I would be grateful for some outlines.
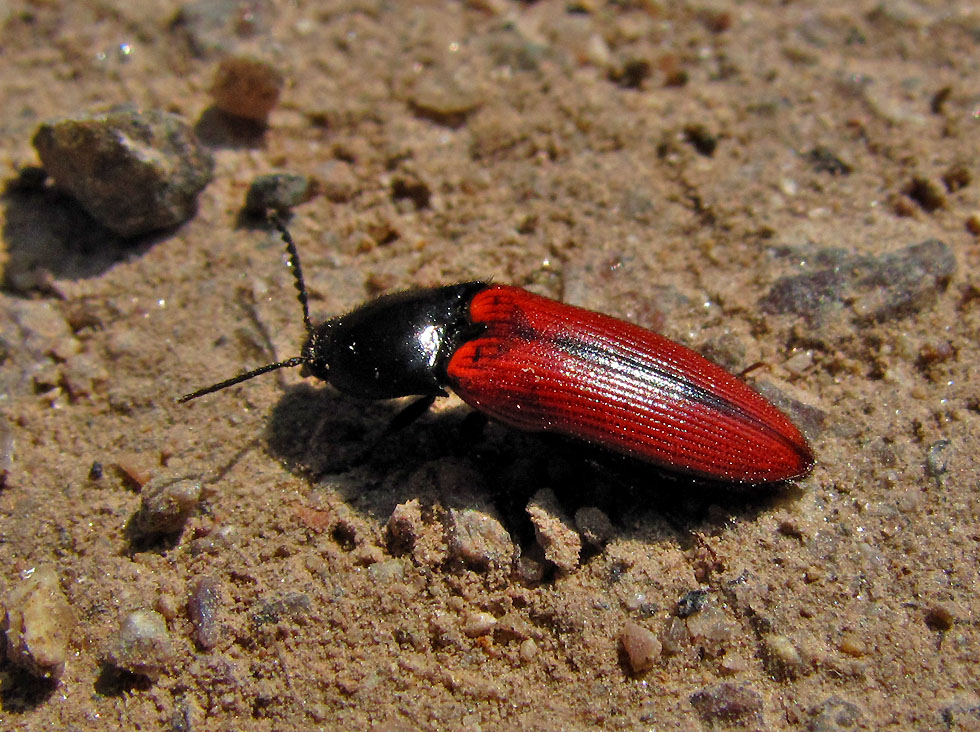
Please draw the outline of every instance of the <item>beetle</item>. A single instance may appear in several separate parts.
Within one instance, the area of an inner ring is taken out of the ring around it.
[[[782,412],[736,377],[694,351],[640,326],[543,297],[518,287],[475,281],[384,295],[338,317],[313,326],[298,251],[287,229],[275,220],[287,249],[306,329],[306,340],[299,356],[272,363],[182,396],[181,404],[280,368],[303,366],[303,375],[312,375],[348,395],[368,399],[420,397],[402,413],[414,420],[451,389],[467,404],[491,418],[521,430],[555,433],[694,478],[745,484],[773,483],[802,477],[810,471],[815,460],[805,437]]]

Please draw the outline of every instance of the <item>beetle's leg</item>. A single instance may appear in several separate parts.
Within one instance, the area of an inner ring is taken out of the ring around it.
[[[394,416],[384,431],[381,436],[382,439],[395,433],[410,425],[428,411],[436,399],[435,395],[429,395],[418,398],[410,403]]]

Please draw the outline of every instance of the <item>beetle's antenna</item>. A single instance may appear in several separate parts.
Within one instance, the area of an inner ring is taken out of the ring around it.
[[[312,335],[313,329],[309,315],[308,296],[302,271],[298,251],[286,227],[278,216],[272,215],[269,219],[278,230],[286,246],[295,280],[295,285],[298,295],[298,299],[302,307],[304,324],[308,335]]]
[[[303,365],[306,360],[302,357],[293,357],[287,360],[266,365],[188,394],[177,399],[177,403],[184,403],[204,395],[212,393],[275,370]]]
[[[278,230],[286,246],[295,280],[295,285],[298,295],[298,299],[302,307],[304,324],[308,337],[313,337],[313,328],[309,315],[308,296],[302,271],[298,251],[292,238],[285,226],[278,216],[272,215],[269,219]],[[202,396],[224,389],[255,377],[275,370],[303,365],[307,360],[302,356],[296,356],[286,360],[266,365],[193,392],[177,399],[177,403],[184,403]]]

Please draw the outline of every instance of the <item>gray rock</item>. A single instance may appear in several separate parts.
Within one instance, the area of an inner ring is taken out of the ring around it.
[[[226,53],[237,45],[240,38],[260,38],[269,35],[269,19],[274,16],[274,5],[268,0],[193,0],[181,6],[171,21],[171,28],[183,40],[191,54],[198,57],[205,57],[220,53]]]
[[[856,705],[837,696],[832,696],[824,701],[810,708],[807,728],[808,732],[842,732],[858,728],[861,721],[862,714],[860,708]]]
[[[32,140],[44,167],[59,187],[70,193],[100,224],[125,237],[133,237],[180,224],[194,214],[198,195],[211,179],[214,163],[210,153],[200,145],[189,126],[177,115],[153,109],[144,110],[131,105],[122,105],[105,113],[89,114],[41,123]]]
[[[246,213],[255,216],[264,216],[269,209],[282,215],[294,207],[308,201],[316,195],[317,185],[311,177],[287,172],[278,172],[260,176],[254,179],[247,193],[244,208]]]
[[[108,660],[118,668],[137,674],[144,675],[155,681],[173,662],[175,657],[173,644],[163,616],[152,610],[141,609],[128,613],[121,621],[119,630],[108,652]]]
[[[764,312],[775,314],[793,313],[804,317],[808,322],[817,323],[833,312],[842,310],[845,303],[851,303],[854,319],[858,322],[881,322],[912,314],[929,304],[947,285],[957,266],[953,251],[944,243],[934,238],[876,258],[842,254],[830,266],[808,273],[784,277],[777,281],[759,303]]]
[[[188,614],[194,627],[194,637],[199,647],[204,650],[209,650],[217,645],[221,638],[221,626],[218,617],[222,607],[221,596],[221,587],[219,581],[213,577],[202,577],[194,585],[188,603]]]
[[[447,538],[450,554],[469,566],[481,569],[504,566],[509,564],[517,552],[516,548],[509,533],[489,508],[482,510],[470,508],[450,509],[446,520]]]
[[[201,500],[201,483],[195,480],[166,477],[153,479],[143,487],[141,506],[133,518],[132,526],[137,535],[150,536],[158,534],[173,534],[181,531]]]

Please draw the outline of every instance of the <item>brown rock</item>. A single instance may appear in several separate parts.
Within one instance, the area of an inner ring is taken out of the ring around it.
[[[248,119],[264,122],[277,103],[284,84],[284,76],[268,62],[253,57],[236,55],[225,58],[218,67],[210,91],[216,107],[225,113]]]
[[[43,566],[36,569],[31,576],[10,592],[7,598],[3,628],[6,636],[7,656],[10,661],[36,676],[57,679],[63,674],[67,655],[67,647],[70,635],[76,623],[75,615],[61,589],[56,572],[51,566]]]

